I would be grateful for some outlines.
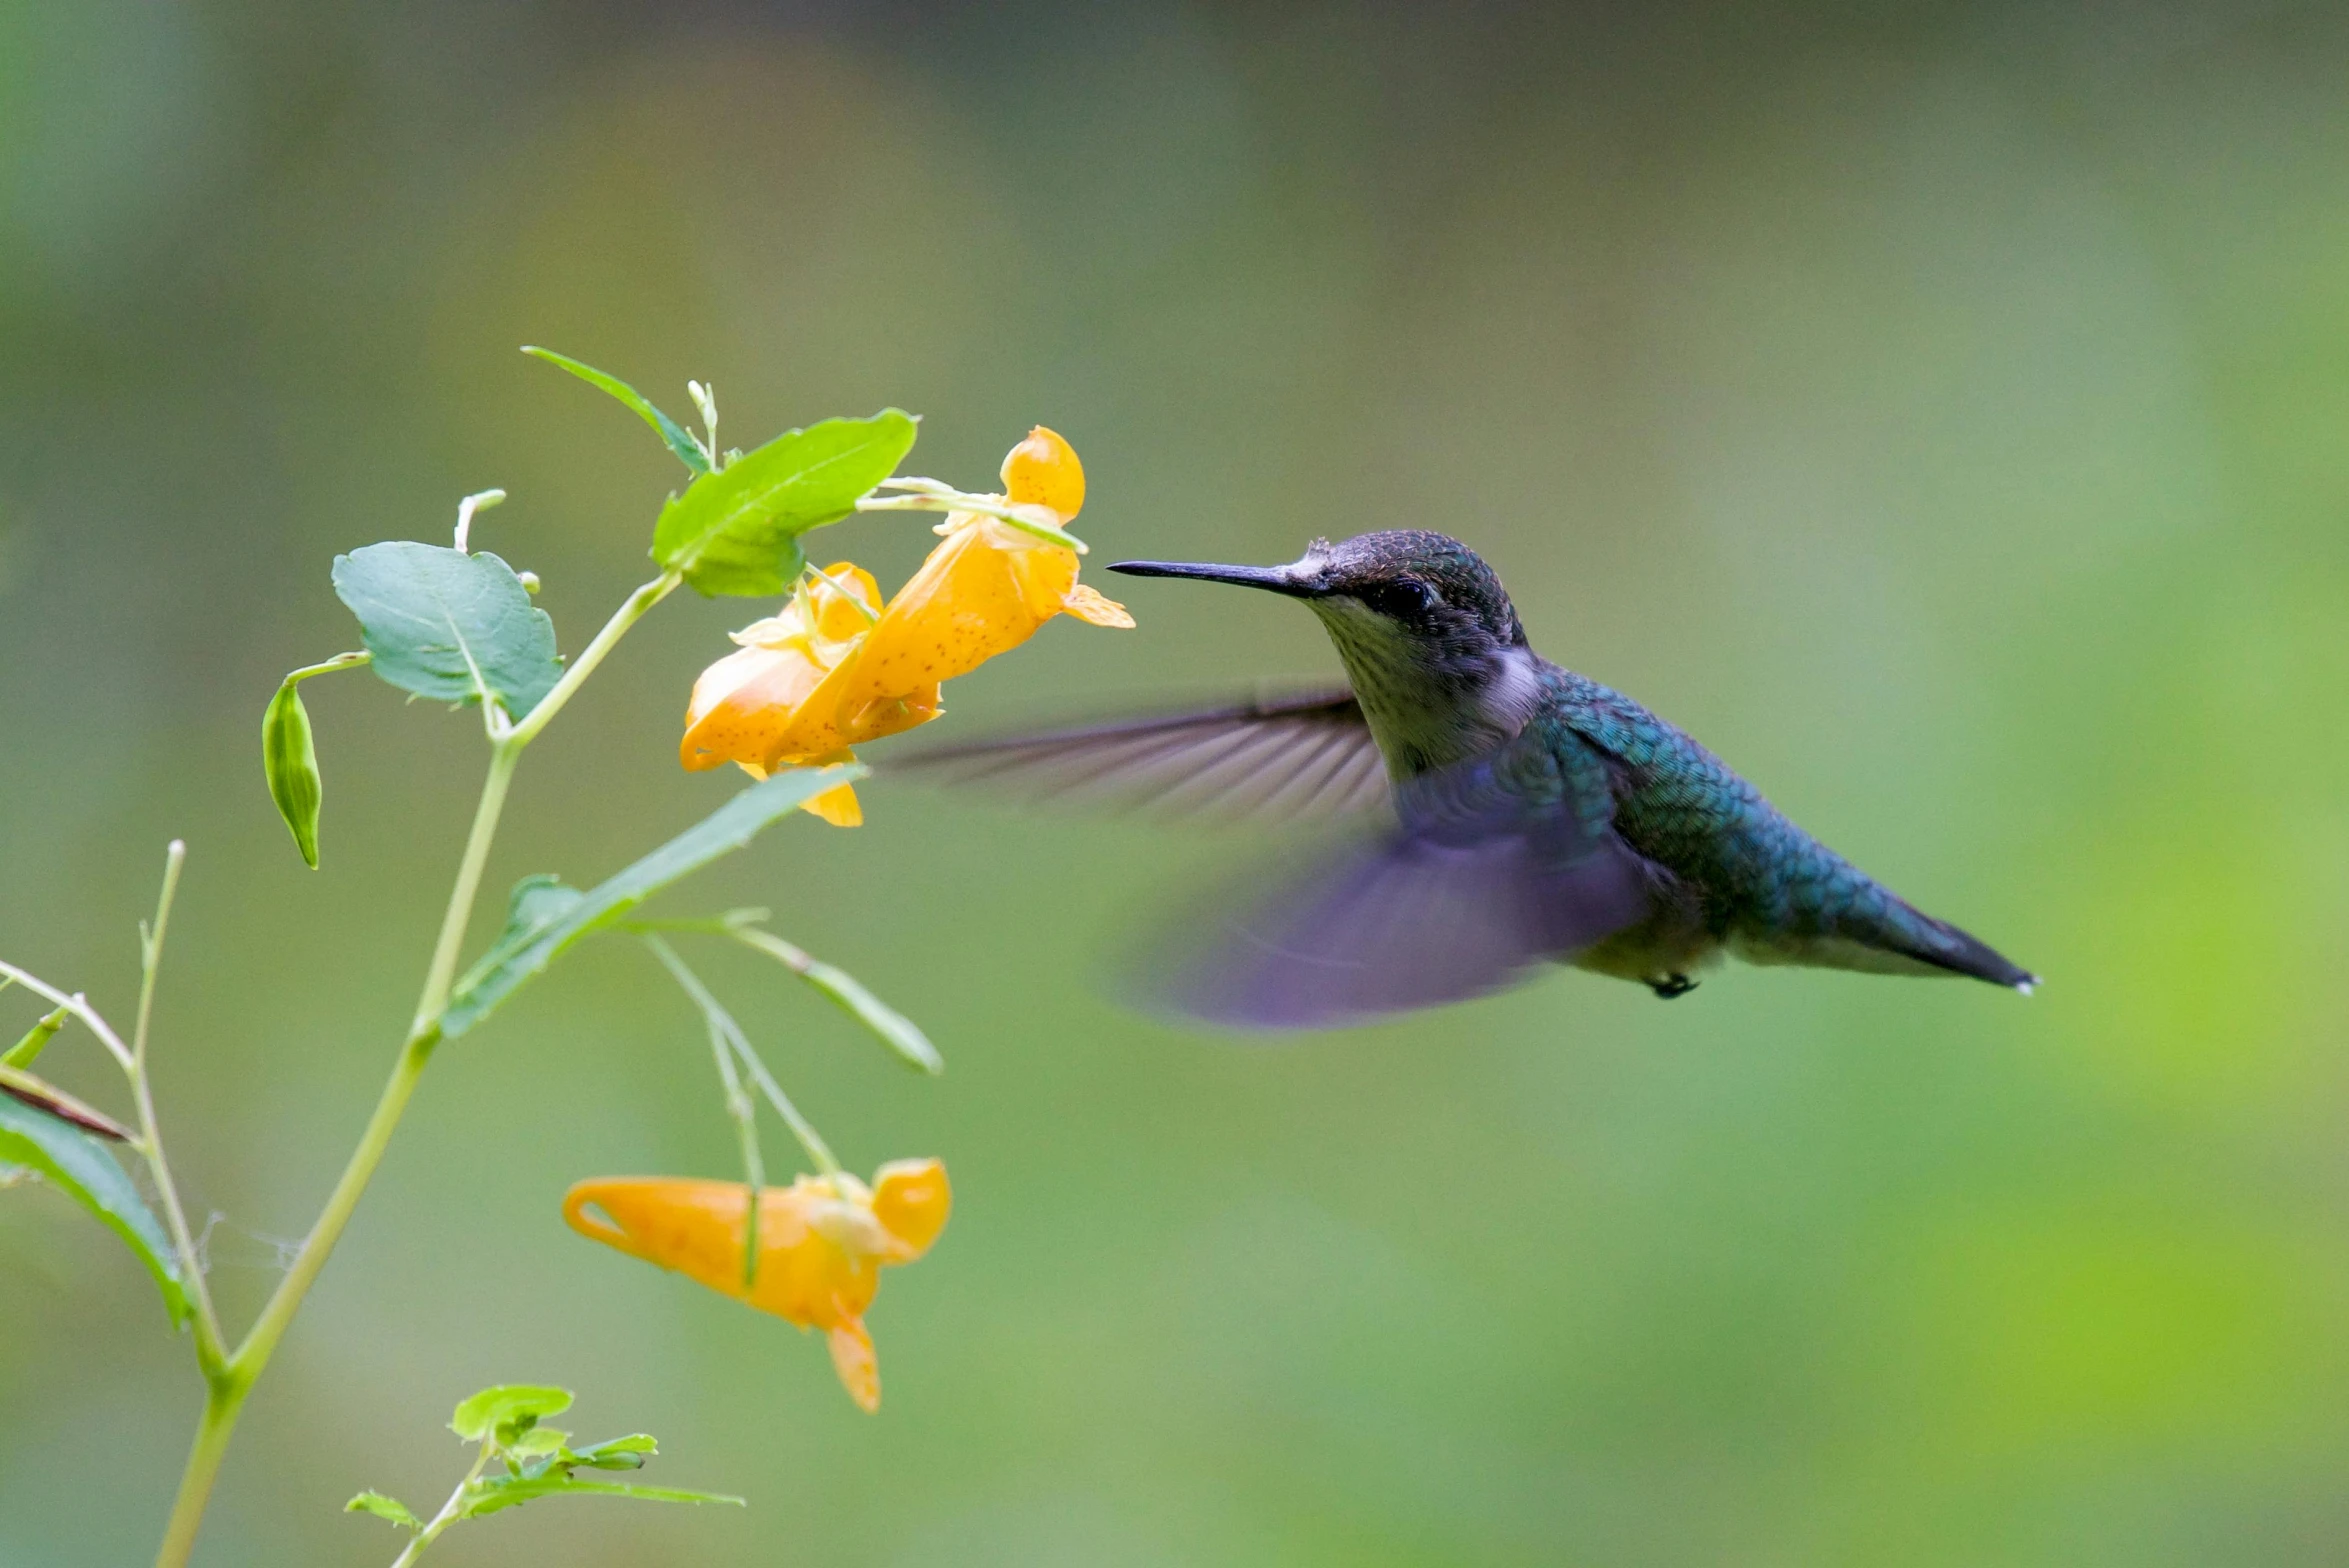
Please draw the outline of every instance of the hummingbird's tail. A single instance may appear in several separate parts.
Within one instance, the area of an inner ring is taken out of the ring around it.
[[[1957,926],[1925,914],[1838,858],[1812,888],[1828,894],[1795,909],[1791,920],[1763,932],[1732,932],[1730,948],[1749,963],[1794,964],[1867,972],[1918,975],[1951,974],[1978,979],[2029,995],[2040,978]]]
[[[2017,965],[1965,930],[1903,906],[1913,918],[1912,935],[1895,949],[1934,968],[2004,986],[2029,996],[2039,983],[2039,977]]]

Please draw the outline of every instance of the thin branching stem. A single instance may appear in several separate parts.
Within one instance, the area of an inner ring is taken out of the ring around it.
[[[473,1464],[436,1515],[419,1530],[392,1564],[390,1568],[411,1568],[440,1534],[462,1518],[465,1505],[470,1500],[472,1488],[497,1451],[497,1444],[486,1441],[479,1445]]]
[[[127,1075],[140,1128],[137,1146],[156,1185],[177,1257],[196,1308],[194,1335],[198,1363],[208,1381],[218,1379],[227,1361],[224,1338],[199,1254],[164,1150],[147,1065],[152,1010],[171,912],[186,853],[185,843],[174,839],[167,848],[166,867],[152,926],[142,932],[142,977]]]
[[[709,1020],[713,1030],[723,1035],[743,1066],[823,1175],[838,1175],[840,1166],[828,1145],[784,1093],[749,1042],[737,1022],[700,980],[671,953],[664,961],[670,963],[672,973]]]
[[[760,1254],[760,1217],[765,1180],[756,1124],[756,1103],[745,1087],[734,1057],[732,1036],[740,1034],[734,1022],[694,972],[679,957],[669,943],[657,934],[645,933],[640,937],[703,1013],[706,1030],[723,1087],[729,1117],[733,1120],[743,1161],[748,1195],[744,1241],[743,1279],[745,1291],[755,1287]]]
[[[16,966],[0,961],[0,977],[23,986],[65,1010],[74,1018],[84,1024],[108,1051],[126,1075],[134,1070],[134,1060],[131,1049],[80,992],[68,994]]]
[[[524,719],[515,724],[509,740],[517,747],[526,746],[555,717],[634,623],[680,585],[683,577],[677,570],[671,570],[637,588],[571,664],[556,684]]]
[[[748,1041],[737,1029],[733,1034],[733,1043],[744,1067],[780,1117],[784,1120],[823,1175],[836,1178],[842,1172],[839,1163],[827,1144],[786,1095]]]
[[[672,570],[635,590],[524,721],[509,725],[494,703],[485,702],[492,741],[490,765],[408,1034],[361,1137],[312,1229],[247,1335],[216,1371],[208,1369],[208,1399],[157,1561],[157,1568],[184,1568],[243,1401],[266,1366],[329,1256],[374,1174],[441,1036],[440,1016],[448,1003],[472,910],[516,765],[523,750],[563,707],[635,622],[679,585],[682,577]],[[76,1011],[108,1044],[129,1073],[136,1070],[137,1056],[76,999]]]

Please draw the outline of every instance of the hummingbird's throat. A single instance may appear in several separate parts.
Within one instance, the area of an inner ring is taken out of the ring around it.
[[[1521,647],[1454,648],[1417,636],[1351,597],[1339,595],[1308,601],[1327,629],[1391,775],[1399,779],[1472,758],[1517,735],[1540,701],[1533,654]]]

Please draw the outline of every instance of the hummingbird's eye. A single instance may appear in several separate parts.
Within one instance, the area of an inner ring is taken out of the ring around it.
[[[1436,594],[1427,584],[1408,578],[1399,578],[1368,587],[1359,595],[1366,606],[1379,614],[1399,618],[1405,618],[1427,611],[1436,601]]]

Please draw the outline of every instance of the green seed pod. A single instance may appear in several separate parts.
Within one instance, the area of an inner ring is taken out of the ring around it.
[[[298,695],[297,678],[289,677],[281,686],[265,713],[263,735],[265,772],[270,794],[309,868],[319,866],[318,833],[322,799],[322,784],[309,717]]]

